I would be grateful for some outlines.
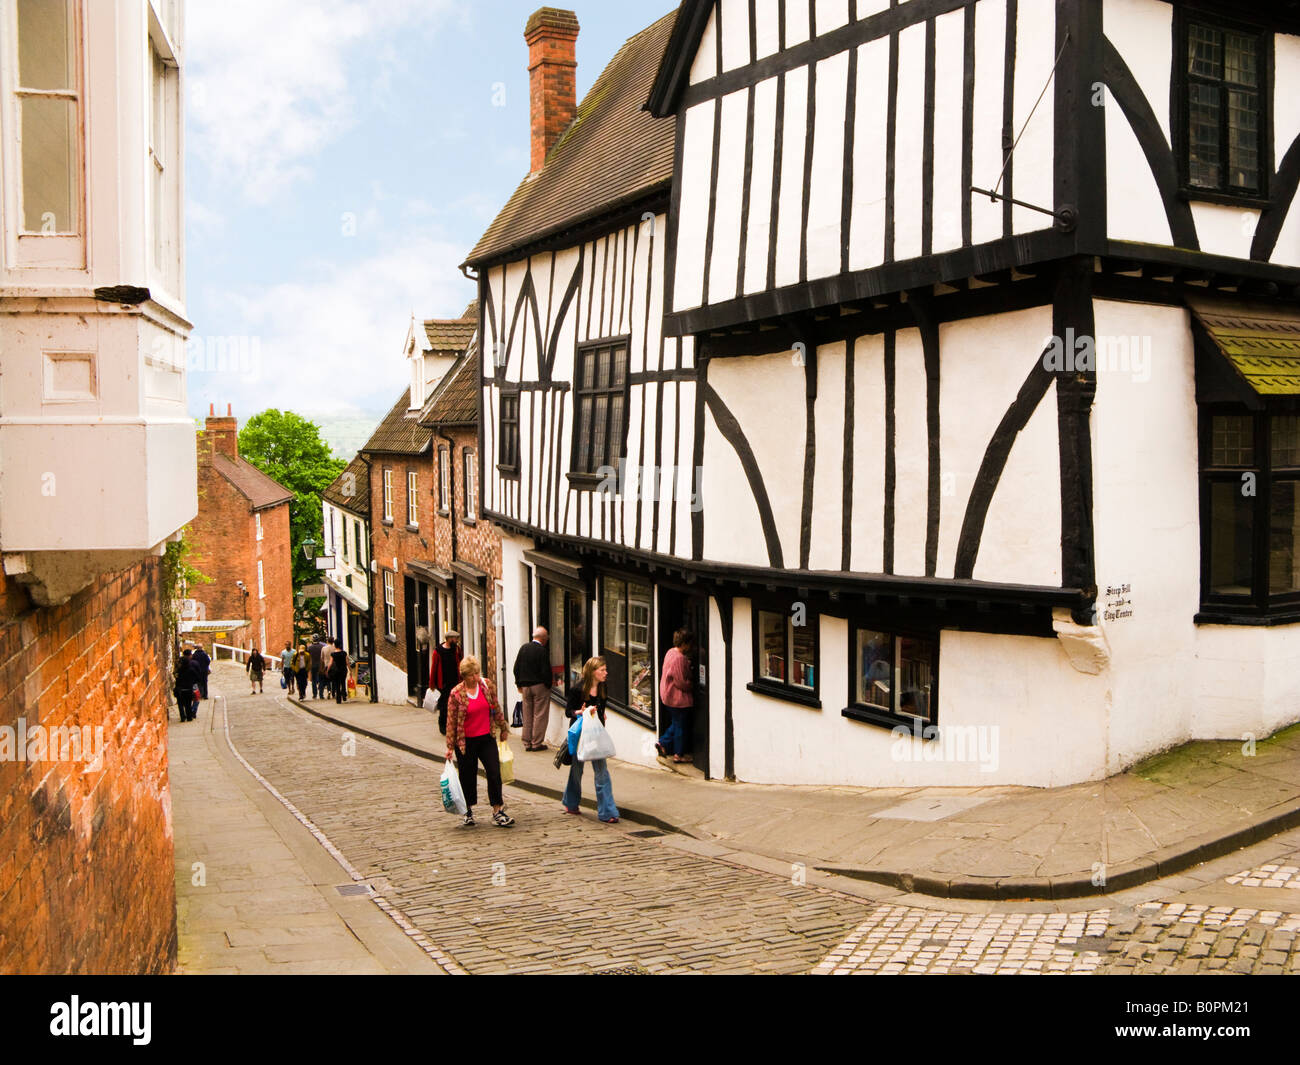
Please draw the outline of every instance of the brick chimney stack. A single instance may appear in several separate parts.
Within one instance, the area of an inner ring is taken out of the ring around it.
[[[238,453],[237,446],[238,422],[232,413],[230,404],[228,404],[226,416],[214,416],[214,405],[210,404],[209,414],[205,421],[204,432],[206,441],[213,452],[220,452],[232,458],[236,458]]]
[[[580,25],[573,11],[544,7],[531,14],[527,22],[524,34],[529,50],[531,139],[531,174],[541,169],[548,153],[572,120],[576,111],[576,60],[575,47]]]

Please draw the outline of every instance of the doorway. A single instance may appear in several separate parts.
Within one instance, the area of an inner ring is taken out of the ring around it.
[[[695,646],[691,658],[691,671],[694,684],[694,709],[686,749],[692,755],[694,763],[707,777],[711,775],[709,769],[708,654],[709,609],[707,595],[665,586],[661,584],[658,589],[658,643],[660,655],[659,665],[661,670],[664,656],[673,645],[673,633],[683,627],[695,635]],[[671,717],[660,701],[658,735],[671,724]]]

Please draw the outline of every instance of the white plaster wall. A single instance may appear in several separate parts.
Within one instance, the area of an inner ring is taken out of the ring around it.
[[[817,395],[814,408],[815,458],[813,504],[810,544],[809,568],[840,571],[842,559],[843,479],[846,440],[844,420],[845,342],[819,346],[817,353]]]
[[[756,58],[761,59],[776,53],[779,47],[779,22],[778,9],[783,0],[754,0],[756,35]]]
[[[1017,6],[1017,23],[1013,126],[1020,138],[1012,163],[1014,196],[1029,203],[1047,206],[1054,203],[1054,117],[1051,88],[1034,110],[1035,103],[1051,76],[1057,50],[1055,43],[1056,23],[1053,3],[1021,3]],[[1020,207],[1013,207],[1012,231],[1022,233],[1049,228],[1045,215]]]
[[[1201,251],[1210,254],[1245,259],[1250,259],[1250,250],[1259,217],[1260,211],[1241,207],[1193,201],[1190,205]]]
[[[976,62],[973,104],[972,165],[973,185],[986,189],[994,187],[1003,164],[1002,134],[1003,62],[1006,15],[1006,0],[981,0],[976,6]],[[971,201],[973,243],[978,244],[1002,238],[1002,203],[972,194]]]
[[[1111,238],[1169,246],[1173,241],[1165,206],[1149,163],[1123,111],[1107,88],[1105,98],[1107,209],[1107,227]]]
[[[815,0],[815,20],[817,35],[820,36],[842,26],[847,25],[849,16],[848,5],[848,0]]]
[[[735,600],[733,682],[736,773],[741,781],[798,785],[849,785],[881,787],[1022,785],[1054,786],[1102,776],[1105,705],[1103,681],[1072,670],[1056,640],[945,631],[940,635],[939,728],[982,730],[984,759],[979,758],[979,732],[968,732],[977,742],[965,760],[939,760],[932,756],[943,747],[910,738],[899,740],[888,729],[845,718],[841,712],[848,700],[848,620],[826,616],[820,618],[821,710],[748,691],[745,685],[752,680],[752,608],[749,600]]]
[[[864,44],[858,51],[853,158],[854,178],[850,224],[850,270],[861,270],[881,264],[884,256],[885,154],[880,148],[886,143],[888,96],[888,37]]]
[[[716,8],[721,10],[722,54],[722,70],[729,71],[747,65],[749,61],[749,20],[747,0],[718,0]]]
[[[925,572],[925,553],[928,519],[928,462],[927,385],[922,344],[918,330],[910,329],[897,333],[895,353],[895,446],[894,574],[923,576]]]
[[[1159,0],[1103,0],[1103,26],[1105,35],[1115,47],[1125,62],[1155,115],[1167,143],[1172,138],[1169,113],[1172,53],[1172,6]],[[1109,157],[1111,108],[1118,110],[1112,99],[1108,98],[1107,152]],[[1108,158],[1108,168],[1113,165]]]
[[[775,281],[777,288],[799,283],[800,244],[802,227],[802,204],[804,184],[804,156],[806,143],[808,76],[807,68],[800,67],[786,73],[784,81],[784,100],[782,150],[776,242],[776,260]]]
[[[771,237],[771,208],[773,187],[776,117],[776,78],[769,78],[754,87],[754,125],[752,135],[752,160],[749,213],[744,225],[747,233],[744,290],[746,294],[766,289],[768,256]]]
[[[848,52],[842,52],[817,64],[815,100],[816,113],[809,199],[807,242],[807,275],[810,280],[839,274],[841,255],[841,218],[844,171],[844,141]]]
[[[1276,166],[1300,135],[1300,92],[1292,91],[1275,91],[1273,100],[1274,130],[1274,165]],[[1279,86],[1300,86],[1300,36],[1279,33],[1274,35],[1274,85]],[[1272,263],[1294,266],[1300,265],[1300,212],[1293,201],[1271,258]]]
[[[809,18],[809,8],[806,0],[784,0],[785,10],[786,44],[787,48],[808,40],[810,35]]]
[[[962,205],[970,194],[962,185],[960,154],[963,141],[964,71],[964,12],[958,10],[939,17],[935,22],[935,90],[932,248],[935,253],[962,246]]]
[[[742,222],[741,214],[744,176],[747,92],[737,91],[723,97],[721,112],[721,134],[719,146],[716,207],[709,279],[709,303],[726,302],[736,295],[737,269]]]
[[[708,101],[687,109],[682,150],[681,190],[676,240],[675,274],[673,293],[674,309],[681,310],[699,306],[702,299],[704,254],[708,217],[713,127],[716,108],[715,101]],[[702,48],[698,54],[702,56],[707,49]]]
[[[898,36],[898,72],[894,162],[895,168],[894,197],[894,259],[901,261],[920,256],[923,197],[922,168],[924,145],[925,62],[925,24],[919,23],[902,30]]]
[[[883,512],[885,459],[884,339],[879,334],[858,339],[855,355],[853,451],[854,457],[851,538],[852,542],[851,569],[857,572],[879,573],[883,571]]]
[[[718,6],[716,2],[709,17],[690,69],[689,84],[695,84],[718,75],[717,60]]]
[[[400,705],[407,704],[409,700],[406,673],[386,660],[382,655],[376,654],[375,659],[376,694],[379,702]]]

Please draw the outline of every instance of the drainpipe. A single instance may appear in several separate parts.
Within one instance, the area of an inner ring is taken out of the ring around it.
[[[375,625],[375,607],[371,574],[374,560],[373,551],[374,546],[373,527],[370,513],[367,513],[367,525],[370,529],[370,541],[368,545],[368,556],[365,572],[367,595],[367,604],[366,619],[369,632],[369,658],[371,682],[370,687],[370,702],[378,703],[377,686],[376,640]],[[366,471],[367,487],[371,485],[371,464],[364,454],[358,453],[358,457],[364,464]]]

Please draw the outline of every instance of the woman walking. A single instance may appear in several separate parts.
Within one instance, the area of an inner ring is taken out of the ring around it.
[[[466,826],[474,826],[473,807],[477,801],[477,764],[482,760],[487,778],[489,801],[493,810],[493,823],[502,828],[515,825],[514,819],[505,812],[498,749],[492,733],[495,724],[502,742],[508,741],[509,727],[490,682],[481,676],[479,664],[475,656],[466,656],[459,665],[460,683],[449,693],[446,729],[447,748],[446,757],[450,762],[455,752],[459,777],[467,806],[464,822]]]
[[[245,669],[250,677],[251,694],[262,693],[263,676],[267,662],[254,646]]]
[[[334,647],[332,655],[332,662],[329,675],[337,705],[343,703],[347,696],[348,656],[341,644]]]
[[[181,722],[194,720],[197,709],[194,700],[193,692],[198,680],[196,669],[192,663],[190,650],[186,649],[177,663],[174,690]]]
[[[683,628],[674,633],[673,646],[665,656],[661,673],[660,696],[662,705],[671,715],[671,723],[655,745],[659,755],[666,758],[671,751],[673,763],[692,762],[691,756],[684,753],[687,727],[693,710],[693,689],[691,678],[690,654],[694,643],[693,634]]]
[[[296,681],[300,700],[305,699],[307,685],[309,677],[311,659],[306,647],[300,645],[292,660],[291,667],[292,671],[291,675]]]
[[[608,672],[604,658],[594,657],[585,662],[579,683],[570,690],[566,704],[566,716],[571,722],[580,714],[595,715],[604,725],[606,704],[605,685]],[[596,759],[591,762],[594,771],[598,818],[604,823],[615,823],[619,822],[619,812],[613,798],[611,781],[606,759]],[[581,797],[583,763],[575,757],[572,763],[562,802],[567,813],[578,814]]]

